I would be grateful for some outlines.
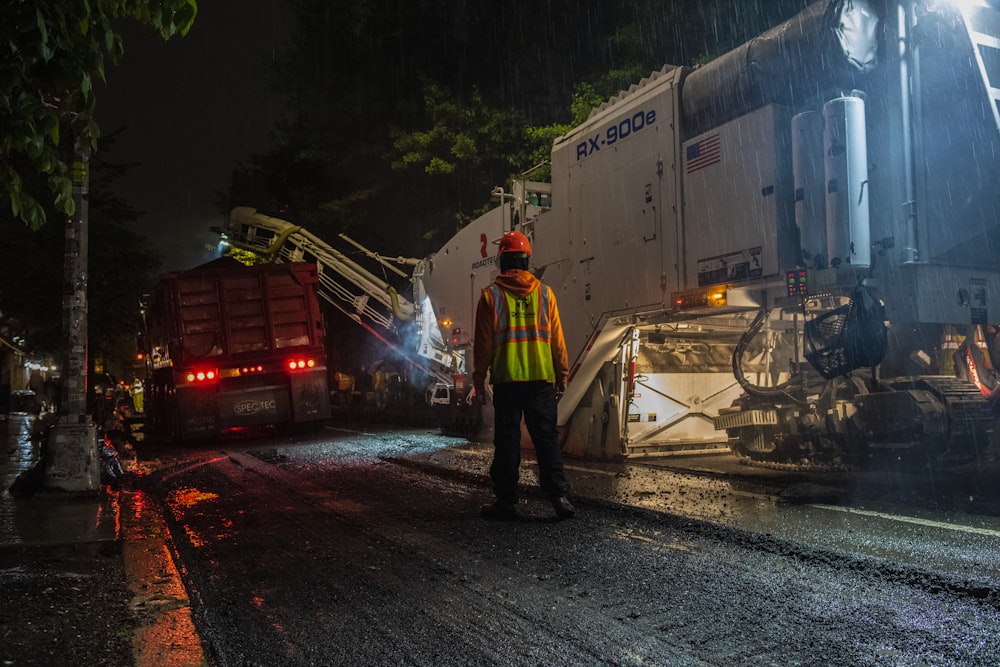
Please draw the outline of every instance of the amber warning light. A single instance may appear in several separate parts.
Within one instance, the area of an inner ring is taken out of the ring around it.
[[[725,285],[718,285],[709,287],[671,293],[671,300],[674,308],[679,310],[691,308],[725,306],[727,303],[727,289]]]

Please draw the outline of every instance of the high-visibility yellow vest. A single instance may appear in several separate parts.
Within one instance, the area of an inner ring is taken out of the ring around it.
[[[550,344],[550,332],[548,320],[549,289],[543,285],[522,298],[493,284],[488,288],[496,319],[492,367],[492,382],[497,383],[544,380],[551,383],[555,383],[555,373]]]

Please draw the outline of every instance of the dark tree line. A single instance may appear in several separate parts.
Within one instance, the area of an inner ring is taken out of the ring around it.
[[[124,374],[135,359],[136,335],[141,329],[138,303],[143,294],[150,291],[160,262],[156,253],[132,225],[142,214],[113,192],[114,183],[130,166],[107,163],[101,156],[108,151],[98,149],[91,160],[89,209],[90,215],[88,297],[89,310],[88,321],[89,357],[103,359],[107,368],[117,376]],[[22,224],[9,224],[0,243],[0,318],[9,331],[26,339],[29,352],[53,352],[61,349],[63,276],[65,229],[59,222],[59,212],[49,211],[49,222],[35,231]],[[102,148],[115,139],[113,134],[100,141]]]
[[[805,0],[633,0],[629,1],[589,0],[477,2],[461,0],[291,0],[299,22],[295,37],[270,72],[273,89],[284,98],[288,112],[276,130],[277,148],[242,165],[234,174],[226,205],[250,205],[287,218],[328,239],[343,231],[384,253],[418,256],[437,249],[451,234],[489,205],[489,190],[547,157],[551,140],[580,121],[592,107],[666,64],[693,65],[721,54],[803,9]]]

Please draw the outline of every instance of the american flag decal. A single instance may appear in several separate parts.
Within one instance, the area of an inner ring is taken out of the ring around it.
[[[686,150],[686,172],[689,174],[715,164],[721,161],[721,142],[719,134],[714,134],[704,138],[697,142],[689,145]]]

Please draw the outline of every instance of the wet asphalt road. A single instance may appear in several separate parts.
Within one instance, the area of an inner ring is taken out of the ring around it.
[[[557,523],[540,497],[527,493],[521,510],[526,519],[515,523],[489,523],[478,518],[477,506],[490,497],[488,484],[477,474],[435,474],[430,467],[389,462],[432,455],[447,439],[327,432],[305,443],[286,440],[234,442],[210,449],[167,452],[151,464],[145,485],[164,506],[198,626],[210,660],[217,665],[435,664],[440,665],[1000,665],[1000,597],[997,586],[941,576],[910,563],[880,560],[740,528],[737,522],[687,518],[682,511],[640,511],[611,503],[579,501],[577,518]],[[860,523],[843,531],[881,530],[877,524]],[[750,506],[767,505],[751,497]]]

